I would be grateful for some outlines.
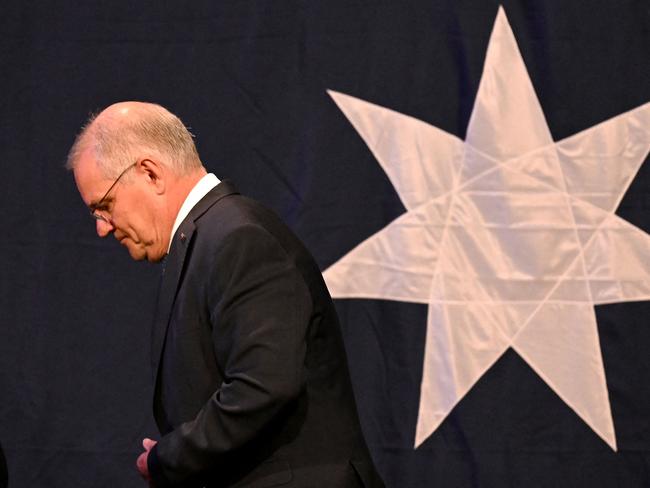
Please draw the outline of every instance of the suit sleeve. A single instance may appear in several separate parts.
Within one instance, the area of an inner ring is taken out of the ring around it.
[[[208,469],[214,469],[227,460],[228,454],[253,442],[264,428],[273,421],[287,404],[299,396],[305,384],[304,365],[306,350],[306,334],[312,307],[310,295],[301,275],[278,242],[263,228],[253,225],[237,228],[224,240],[213,259],[206,291],[210,313],[214,351],[223,370],[224,380],[193,420],[183,424],[160,440],[149,455],[149,467],[155,486],[173,486]]]

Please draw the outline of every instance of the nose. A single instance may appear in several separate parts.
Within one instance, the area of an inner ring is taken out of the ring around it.
[[[98,236],[103,237],[101,238],[105,237],[114,231],[114,226],[109,222],[99,219],[96,222],[96,229]]]

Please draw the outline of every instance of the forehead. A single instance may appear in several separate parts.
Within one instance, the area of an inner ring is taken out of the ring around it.
[[[84,202],[88,205],[95,203],[102,197],[112,182],[112,180],[103,177],[91,150],[90,149],[81,153],[76,166],[73,172],[77,188]]]

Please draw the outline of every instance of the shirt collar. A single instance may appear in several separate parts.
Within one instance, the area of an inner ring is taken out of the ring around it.
[[[195,205],[209,192],[221,182],[213,173],[208,173],[199,180],[189,193],[183,203],[178,213],[173,226],[169,242],[168,251],[169,252],[175,233],[180,225],[190,212]]]

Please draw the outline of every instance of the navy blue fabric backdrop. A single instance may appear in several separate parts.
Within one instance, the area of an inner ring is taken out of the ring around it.
[[[68,148],[88,113],[119,100],[157,101],[181,117],[197,136],[198,149],[208,169],[235,182],[242,192],[274,208],[305,242],[323,269],[404,212],[400,199],[368,148],[325,91],[337,90],[412,116],[464,138],[499,2],[488,0],[339,0],[326,2],[233,0],[217,2],[14,2],[0,7],[0,158],[4,176],[0,183],[0,438],[7,461],[11,487],[143,487],[134,467],[142,436],[157,436],[152,420],[148,341],[159,271],[155,265],[134,263],[115,241],[98,239],[71,177],[63,168]],[[507,352],[421,447],[413,449],[426,329],[426,305],[356,299],[338,301],[363,428],[377,466],[389,487],[596,486],[650,486],[650,302],[597,306],[597,318],[619,450],[614,453],[515,353]],[[646,0],[504,0],[504,6],[555,141],[650,101],[650,8]],[[646,160],[616,213],[650,233],[650,163]]]

